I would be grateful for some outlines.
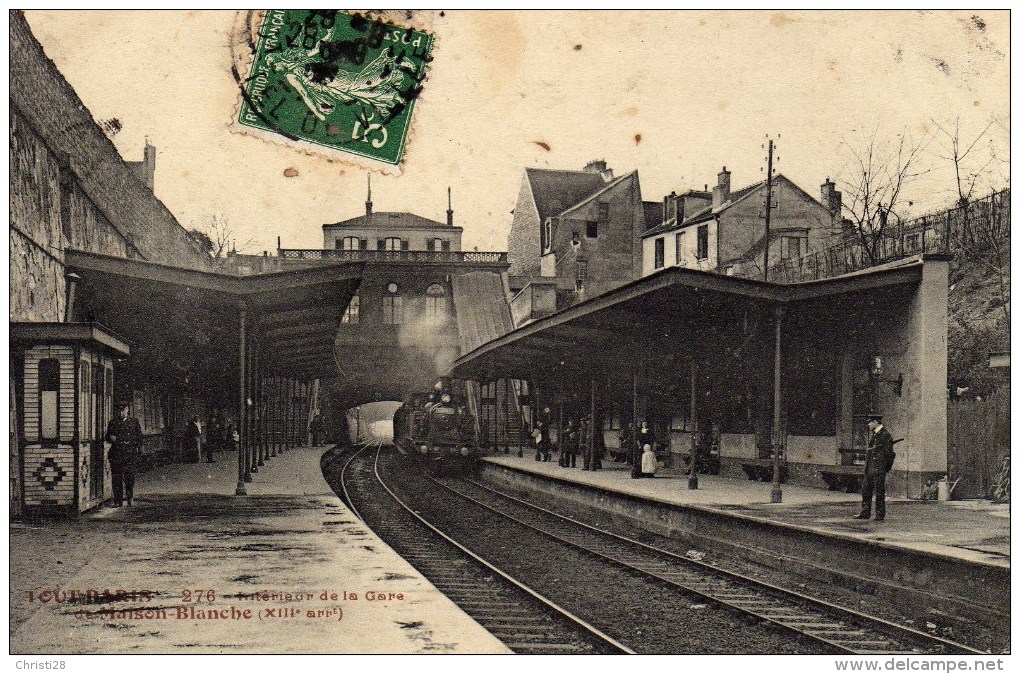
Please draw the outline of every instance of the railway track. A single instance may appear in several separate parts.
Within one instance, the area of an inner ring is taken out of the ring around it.
[[[381,443],[370,443],[356,448],[346,460],[340,472],[341,496],[355,514],[456,604],[515,653],[530,654],[632,654],[633,651],[538,593],[443,533],[396,495],[380,478],[378,464]]]
[[[470,479],[440,480],[430,478],[437,485],[476,505],[513,521],[520,525],[610,563],[653,579],[674,590],[691,594],[760,620],[824,646],[826,650],[855,654],[985,654],[967,646],[729,571],[613,533],[607,532],[504,493]]]

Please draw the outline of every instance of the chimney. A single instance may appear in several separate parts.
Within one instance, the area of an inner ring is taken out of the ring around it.
[[[730,193],[730,173],[724,166],[718,176],[717,184],[712,191],[712,205],[713,209],[719,208],[729,199]]]
[[[448,187],[448,201],[447,220],[447,224],[449,227],[453,227],[453,219],[452,198],[452,191],[451,187]]]
[[[842,203],[842,193],[835,190],[835,183],[828,178],[821,186],[821,201],[823,205],[833,216],[834,220],[841,217]]]
[[[366,212],[366,216],[371,216],[373,211],[373,207],[371,193],[371,174],[368,174],[368,182],[367,199],[365,203]]]
[[[145,153],[142,162],[142,170],[146,185],[150,191],[154,191],[156,183],[156,146],[149,144],[148,137],[145,141]]]
[[[583,170],[587,173],[597,173],[601,174],[607,170],[607,165],[605,160],[592,160],[586,164]]]

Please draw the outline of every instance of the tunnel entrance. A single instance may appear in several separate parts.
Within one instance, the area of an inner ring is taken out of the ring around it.
[[[347,437],[351,443],[392,444],[393,440],[393,422],[394,414],[401,405],[402,401],[377,401],[350,408],[344,412],[347,429]]]

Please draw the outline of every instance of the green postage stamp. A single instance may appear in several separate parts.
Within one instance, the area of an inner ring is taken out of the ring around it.
[[[393,172],[399,166],[405,153],[416,101],[421,93],[431,59],[434,37],[427,32],[399,26],[371,17],[334,10],[268,10],[257,17],[245,43],[250,54],[250,66],[244,75],[236,74],[242,91],[233,127],[264,139],[285,143],[311,152]]]

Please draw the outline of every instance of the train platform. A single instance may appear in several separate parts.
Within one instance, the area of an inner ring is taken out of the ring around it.
[[[720,514],[732,517],[766,521],[771,524],[879,547],[901,548],[950,559],[1006,568],[1010,567],[1010,531],[1009,504],[994,504],[988,501],[920,501],[904,499],[887,499],[887,518],[881,523],[851,519],[860,509],[860,495],[783,483],[783,503],[770,503],[771,484],[711,475],[699,475],[699,490],[688,490],[687,475],[664,472],[651,479],[631,479],[629,466],[605,462],[603,470],[593,472],[559,467],[556,462],[537,462],[526,453],[523,459],[512,454],[485,457],[486,462],[562,481],[585,485],[631,497]]]
[[[132,507],[104,508],[84,514],[78,521],[52,520],[11,524],[10,540],[10,650],[12,654],[141,653],[326,653],[330,654],[409,653],[505,653],[509,650],[457,607],[359,521],[332,492],[321,474],[320,459],[326,447],[294,448],[267,461],[247,486],[248,496],[236,496],[236,453],[217,453],[217,462],[163,466],[139,476]]]
[[[663,471],[653,479],[632,479],[626,465],[607,463],[603,470],[593,472],[559,467],[555,462],[535,462],[531,456],[498,455],[484,458],[481,479],[494,487],[548,503],[565,514],[612,522],[671,538],[687,547],[689,557],[749,565],[799,587],[812,587],[821,592],[834,588],[865,596],[927,625],[976,624],[997,632],[1010,623],[1011,582],[1009,505],[978,501],[941,502],[889,499],[884,523],[851,519],[860,509],[860,496],[784,483],[782,504],[771,504],[771,483],[701,474],[697,491],[688,489],[687,476]]]

